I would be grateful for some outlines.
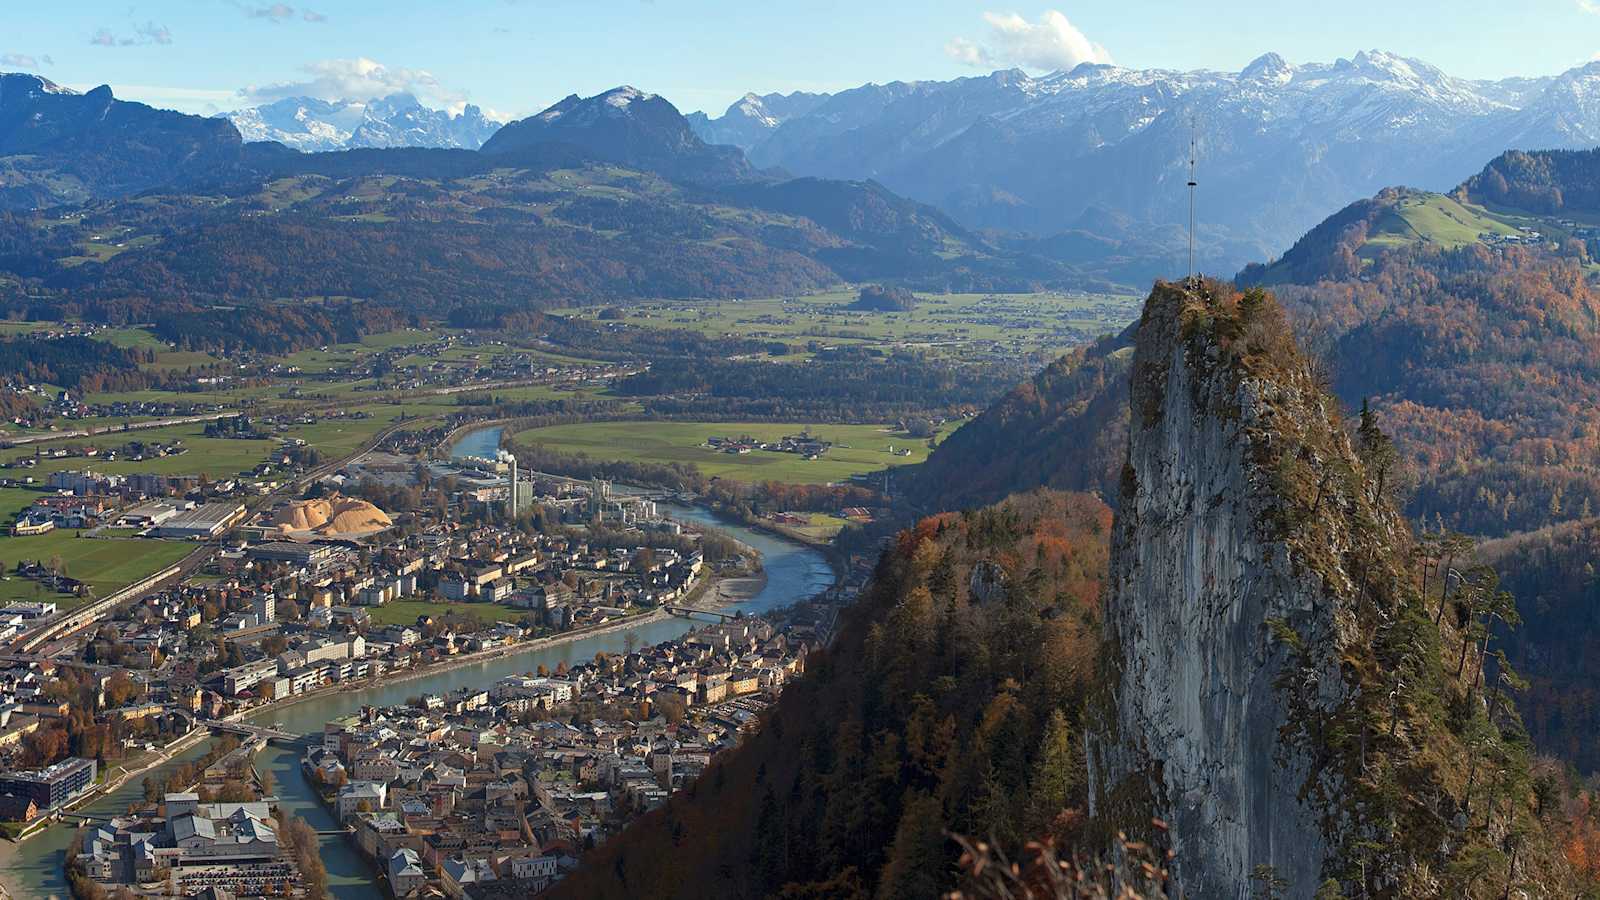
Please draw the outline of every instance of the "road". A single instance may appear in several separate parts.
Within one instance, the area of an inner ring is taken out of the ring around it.
[[[216,413],[148,420],[139,422],[127,422],[113,426],[93,427],[12,437],[0,437],[0,447],[11,447],[71,438],[79,438],[180,425],[207,422],[239,415],[239,410]]]

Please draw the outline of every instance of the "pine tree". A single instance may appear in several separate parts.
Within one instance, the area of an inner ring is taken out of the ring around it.
[[[1053,709],[1051,713],[1035,759],[1029,781],[1030,821],[1029,834],[1044,834],[1060,811],[1067,806],[1081,782],[1081,765],[1066,717],[1060,709]]]
[[[941,895],[942,877],[949,865],[945,848],[947,840],[942,827],[943,812],[937,799],[917,791],[908,791],[903,802],[903,811],[879,885],[877,900],[920,900]]]

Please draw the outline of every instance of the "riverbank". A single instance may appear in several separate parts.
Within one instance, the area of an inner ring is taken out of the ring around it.
[[[479,420],[463,423],[447,433],[434,449],[435,456],[447,460],[456,457],[456,445],[473,433],[489,429],[502,429],[509,423],[514,422],[513,418],[500,418]],[[495,436],[495,445],[498,446],[500,438],[498,432]]]
[[[140,757],[135,768],[120,768],[119,774],[109,777],[90,792],[79,797],[64,806],[62,812],[72,812],[113,793],[132,780],[169,762],[177,755],[191,749],[209,734],[205,728],[197,728],[171,742],[159,750]],[[31,826],[16,838],[0,842],[0,897],[11,896],[11,885],[7,884],[4,875],[9,862],[20,846],[29,840],[65,823],[59,819]]]
[[[384,674],[355,685],[348,683],[329,684],[311,691],[252,707],[229,716],[229,720],[254,719],[332,694],[345,692],[379,680],[384,684],[391,685],[445,673],[473,665],[546,650],[582,640],[611,634],[671,618],[672,614],[662,608],[594,625],[583,626],[553,635],[502,647],[456,655],[440,661]],[[752,580],[746,578],[724,579],[708,575],[709,587],[681,605],[696,609],[716,610],[718,599],[723,596],[720,582]],[[753,598],[766,583],[763,575],[755,592],[739,596],[732,592],[743,588],[729,588],[728,603]]]

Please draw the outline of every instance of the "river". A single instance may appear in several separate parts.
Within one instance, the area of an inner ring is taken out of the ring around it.
[[[363,706],[396,704],[423,693],[443,693],[464,686],[487,686],[504,675],[535,671],[541,664],[552,670],[559,664],[592,659],[597,652],[625,653],[627,636],[635,635],[640,646],[673,639],[696,624],[675,617],[549,647],[534,648],[504,657],[395,683],[328,694],[281,709],[263,711],[259,720],[301,733],[320,732],[326,722],[355,712]],[[673,506],[669,513],[680,521],[716,527],[761,552],[767,583],[757,596],[727,608],[757,613],[806,599],[831,587],[835,576],[824,558],[811,548],[726,521],[703,509]],[[68,897],[63,860],[75,830],[60,824],[20,845],[0,863],[0,882],[18,898]],[[321,807],[299,765],[298,750],[270,746],[257,756],[257,766],[272,770],[282,804],[321,831],[335,827],[332,817]],[[324,837],[321,850],[332,892],[339,900],[379,900],[381,894],[365,861],[342,837]],[[142,776],[80,810],[93,816],[120,813],[142,799]],[[498,447],[499,427],[470,433],[453,447],[454,455],[476,455],[479,447]],[[150,773],[159,779],[185,761],[202,754],[205,744]]]
[[[499,426],[491,426],[470,431],[457,440],[451,447],[451,458],[469,457],[467,456],[489,459],[494,459],[499,446],[503,429]]]

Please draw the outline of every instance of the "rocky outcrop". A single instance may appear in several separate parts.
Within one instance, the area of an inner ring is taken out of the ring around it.
[[[1333,423],[1336,413],[1296,354],[1251,351],[1241,333],[1230,347],[1217,333],[1250,329],[1204,294],[1160,285],[1150,299],[1138,335],[1132,377],[1132,416],[1106,603],[1109,671],[1103,727],[1089,741],[1094,813],[1115,822],[1166,821],[1178,893],[1188,898],[1246,898],[1262,865],[1288,884],[1281,896],[1310,897],[1327,876],[1325,868],[1347,828],[1327,800],[1341,793],[1340,775],[1299,738],[1303,718],[1334,714],[1351,691],[1341,673],[1340,650],[1354,639],[1354,619],[1346,610],[1353,582],[1337,563],[1319,563],[1282,527],[1280,459],[1295,459],[1327,472],[1356,466],[1349,444]],[[1351,536],[1336,516],[1325,514],[1314,539],[1336,557]],[[1315,498],[1326,514],[1339,505],[1329,496]]]

